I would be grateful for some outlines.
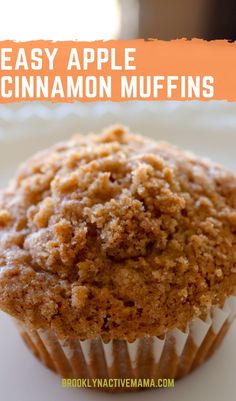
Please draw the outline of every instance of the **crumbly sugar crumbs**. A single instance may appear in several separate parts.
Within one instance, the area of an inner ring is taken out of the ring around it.
[[[165,143],[158,143],[143,137],[131,134],[121,127],[111,129],[100,135],[77,136],[36,155],[22,165],[14,179],[0,197],[0,307],[33,328],[52,328],[61,337],[78,336],[82,339],[95,337],[135,339],[147,334],[160,336],[175,326],[184,329],[192,318],[204,315],[212,305],[222,305],[226,297],[234,292],[236,275],[236,180],[234,175],[222,167]]]

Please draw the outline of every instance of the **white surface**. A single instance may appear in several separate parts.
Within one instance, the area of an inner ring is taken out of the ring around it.
[[[184,103],[163,102],[159,103],[144,103],[140,102],[125,104],[100,104],[88,105],[74,104],[63,106],[43,106],[36,103],[30,105],[20,106],[14,105],[10,108],[0,105],[0,186],[3,187],[19,163],[36,150],[43,148],[56,140],[64,138],[77,131],[86,132],[93,130],[98,131],[104,126],[119,122],[127,124],[135,131],[160,139],[168,140],[195,151],[200,155],[207,156],[221,163],[236,171],[236,160],[235,156],[236,142],[236,105],[223,102],[199,103],[192,102]],[[86,401],[106,400],[110,399],[111,395],[103,393],[86,390],[73,389],[61,389],[59,378],[41,365],[31,354],[22,342],[10,319],[0,312],[0,401],[73,401],[77,400]],[[147,400],[190,401],[222,401],[232,401],[236,400],[235,391],[236,349],[235,344],[236,326],[235,322],[222,346],[214,356],[203,366],[184,379],[176,383],[175,389],[157,390],[151,390],[129,394],[112,394],[112,398],[125,401],[132,400],[142,401],[144,396]]]

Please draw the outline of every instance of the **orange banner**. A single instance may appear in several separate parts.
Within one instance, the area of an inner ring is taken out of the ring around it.
[[[21,42],[5,41],[0,43],[0,103],[5,103],[22,101],[47,100],[54,102],[67,102],[80,101],[84,102],[101,101],[154,100],[221,100],[236,101],[236,44],[225,41],[215,41],[209,42],[195,39],[190,41],[182,39],[173,41],[166,41],[152,40],[78,42],[61,42],[43,41]]]

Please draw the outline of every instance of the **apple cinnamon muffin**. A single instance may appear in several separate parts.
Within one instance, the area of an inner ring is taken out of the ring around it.
[[[114,127],[99,135],[77,135],[70,140],[39,153],[24,163],[0,198],[0,308],[15,318],[25,340],[36,355],[48,366],[66,377],[152,377],[181,377],[206,359],[220,343],[235,314],[236,256],[236,177],[221,166],[182,150],[172,145],[131,134],[121,127]]]

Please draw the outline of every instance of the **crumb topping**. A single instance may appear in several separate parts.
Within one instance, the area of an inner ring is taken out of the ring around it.
[[[0,197],[0,307],[33,328],[52,328],[60,337],[78,336],[82,339],[100,335],[104,338],[133,339],[147,334],[160,336],[175,326],[183,330],[192,318],[205,315],[212,305],[222,305],[226,297],[234,292],[236,281],[236,177],[222,167],[165,143],[158,143],[143,137],[130,134],[120,127],[111,129],[100,135],[77,136],[36,155],[22,165],[14,179]]]

